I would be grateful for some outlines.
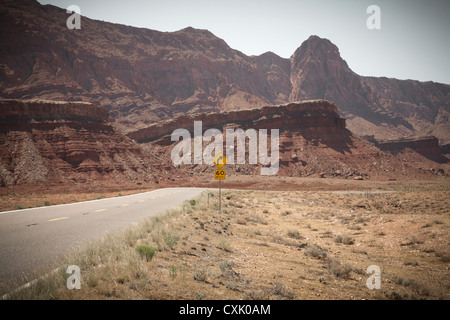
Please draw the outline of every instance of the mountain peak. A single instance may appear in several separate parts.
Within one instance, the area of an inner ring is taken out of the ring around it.
[[[187,27],[182,29],[175,32],[177,34],[187,34],[195,36],[205,36],[213,38],[217,38],[213,33],[206,29],[199,29],[189,26]]]
[[[294,63],[299,62],[306,60],[319,61],[325,63],[328,61],[333,61],[341,63],[348,69],[348,64],[341,58],[340,53],[338,47],[329,40],[325,38],[322,38],[316,35],[311,35],[308,39],[301,44],[301,45],[294,53],[291,57],[291,59]]]
[[[301,45],[294,53],[291,57],[291,81],[293,84],[293,89],[290,96],[290,100],[313,99],[332,99],[338,106],[357,105],[361,105],[365,103],[364,98],[359,95],[361,88],[359,77],[350,69],[345,61],[341,58],[339,50],[337,46],[327,39],[312,35],[305,41]]]

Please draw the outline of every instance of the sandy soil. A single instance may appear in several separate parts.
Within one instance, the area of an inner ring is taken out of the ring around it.
[[[151,261],[145,262],[146,273],[138,277],[128,275],[102,281],[101,277],[95,281],[95,285],[84,284],[84,290],[64,291],[63,297],[69,299],[306,299],[450,299],[450,252],[449,248],[450,204],[450,182],[444,179],[431,181],[385,182],[363,182],[358,186],[345,184],[341,181],[324,181],[312,190],[283,191],[225,190],[222,195],[222,212],[218,212],[218,197],[216,192],[208,198],[206,194],[193,205],[174,216],[162,226],[164,234],[176,239],[173,246],[157,252]],[[366,273],[368,267],[374,265],[380,268],[380,289],[368,289],[367,281],[371,274]],[[155,235],[150,233],[132,247],[143,243],[155,245]],[[318,181],[308,181],[309,186],[315,186]],[[109,271],[117,267],[107,265]]]
[[[138,183],[123,185],[116,185],[111,183],[98,181],[87,184],[70,184],[0,187],[0,211],[16,210],[22,208],[29,208],[48,205],[52,205],[99,199],[149,191],[160,188],[171,187],[195,187],[218,188],[218,181],[214,179],[214,172],[212,168],[211,173],[203,173],[181,180],[172,179],[160,183],[146,184]],[[359,181],[351,179],[327,178],[303,178],[279,176],[268,176],[228,175],[222,186],[229,189],[289,191],[290,190],[298,191],[365,190],[393,190],[398,191],[407,190],[413,185],[422,188],[433,188],[447,183],[448,177],[444,176],[437,176],[433,179],[413,178],[406,180],[396,180],[388,177],[384,179]]]

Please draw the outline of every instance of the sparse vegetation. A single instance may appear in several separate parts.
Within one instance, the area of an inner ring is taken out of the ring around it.
[[[276,282],[272,289],[273,294],[283,299],[288,299],[290,300],[295,299],[295,293],[284,284]]]
[[[308,245],[305,252],[305,255],[320,259],[323,259],[327,257],[327,250],[315,244],[311,244],[313,245]]]
[[[288,230],[287,235],[291,238],[298,239],[302,239],[303,237],[301,236],[299,231],[297,230]]]
[[[234,263],[229,261],[224,261],[219,264],[220,271],[221,269],[222,274],[226,275],[230,274],[233,270],[232,269],[234,265]]]
[[[334,242],[338,243],[347,244],[345,245],[350,245],[354,244],[354,239],[347,235],[341,236],[343,235],[338,235],[334,238]]]
[[[205,282],[207,279],[207,270],[202,268],[198,268],[195,272],[194,276],[194,280],[199,281]]]
[[[153,257],[157,251],[158,249],[152,246],[148,245],[139,245],[136,249],[137,252],[148,261],[150,261]]]
[[[169,250],[173,250],[177,244],[180,238],[179,237],[176,233],[176,232],[163,225],[159,225],[152,233],[152,239],[156,244],[158,248],[159,251]]]
[[[206,192],[192,204],[190,200],[178,209],[144,221],[127,229],[92,242],[79,252],[67,258],[63,264],[77,264],[82,271],[82,290],[71,291],[64,288],[67,275],[62,271],[52,280],[19,295],[23,298],[60,299],[243,299],[444,299],[450,285],[445,264],[450,261],[442,232],[448,224],[449,214],[423,213],[411,215],[410,210],[420,210],[413,205],[421,200],[416,194],[397,196],[402,205],[394,206],[395,202],[382,200],[385,195],[371,194],[367,197],[355,194],[319,194],[307,192],[274,192],[276,200],[268,200],[268,192],[251,192],[226,191],[225,198],[228,206],[221,215],[216,211],[217,194],[210,193],[208,206]],[[373,263],[382,268],[382,290],[365,290],[366,270]],[[356,207],[362,198],[365,208]],[[446,197],[440,195],[441,203],[447,203]],[[376,211],[373,204],[376,200],[378,207]]]
[[[326,260],[328,270],[337,277],[342,278],[348,278],[352,270],[351,266],[347,264],[343,264],[339,261],[335,259],[327,259],[327,262]]]

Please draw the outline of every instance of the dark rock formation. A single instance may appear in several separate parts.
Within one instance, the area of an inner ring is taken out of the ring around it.
[[[223,133],[224,150],[225,152],[226,129],[253,129],[257,130],[268,129],[269,139],[271,139],[269,129],[279,129],[279,169],[277,174],[283,176],[299,177],[303,176],[348,178],[387,177],[416,174],[418,171],[404,164],[394,156],[381,151],[373,145],[354,135],[345,128],[345,119],[339,116],[337,107],[334,103],[324,100],[311,100],[273,106],[268,106],[257,109],[215,113],[211,112],[206,113],[180,116],[153,124],[146,128],[130,132],[126,135],[140,143],[152,153],[155,157],[171,163],[171,151],[178,142],[171,141],[171,135],[175,129],[187,129],[193,138],[194,121],[202,121],[202,135],[207,129],[214,128]],[[262,164],[253,165],[249,164],[249,141],[246,146],[246,164],[239,164],[227,165],[227,171],[236,174],[258,174]],[[178,168],[189,175],[211,171],[212,163],[202,163],[197,165],[181,164]],[[203,142],[203,149],[210,143]],[[226,154],[227,158],[237,154]]]
[[[34,184],[49,183],[109,181],[119,183],[134,181],[153,181],[157,179],[158,165],[156,159],[151,159],[143,154],[139,146],[130,139],[117,132],[107,121],[108,115],[107,109],[88,103],[37,101],[0,100],[0,186],[19,184]],[[150,159],[154,166],[148,165]]]
[[[395,155],[399,154],[406,149],[410,149],[420,154],[429,159],[438,163],[447,163],[448,159],[444,156],[443,157],[443,152],[439,146],[439,142],[437,138],[433,136],[427,136],[425,137],[419,137],[390,140],[375,141],[375,145],[383,151],[387,151]]]
[[[326,99],[334,102],[347,121],[348,129],[359,135],[373,134],[378,139],[433,135],[443,144],[450,143],[450,86],[445,84],[360,76],[353,72],[341,57],[338,48],[328,40],[312,36],[297,49],[290,59],[284,59],[270,52],[250,57],[232,48],[208,31],[188,28],[175,32],[163,32],[98,21],[83,17],[81,30],[68,30],[66,26],[67,10],[48,5],[41,5],[35,1],[8,1],[0,3],[0,96],[5,98],[86,101],[108,108],[114,125],[121,130],[133,130],[146,127],[152,123],[182,114],[239,110],[310,99]]]
[[[141,143],[144,142],[153,141],[171,134],[175,129],[184,128],[193,131],[193,127],[194,121],[202,121],[202,125],[205,130],[209,128],[217,128],[222,129],[226,127],[235,126],[245,129],[251,128],[256,129],[278,129],[295,128],[303,134],[307,136],[312,135],[322,136],[336,134],[343,134],[345,131],[345,119],[339,116],[336,105],[326,100],[312,100],[273,106],[268,106],[256,109],[215,113],[211,112],[209,113],[193,114],[180,116],[153,124],[145,128],[127,133],[129,137]]]

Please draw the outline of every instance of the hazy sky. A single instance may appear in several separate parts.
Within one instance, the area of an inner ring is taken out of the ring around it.
[[[190,26],[201,29],[207,29],[228,43],[229,46],[248,55],[258,55],[268,51],[272,51],[282,57],[289,58],[304,40],[313,34],[328,39],[339,47],[341,55],[353,71],[363,76],[380,76],[438,82],[450,84],[450,0],[444,0],[310,0],[173,0],[129,0],[125,1],[73,0],[38,0],[43,4],[52,4],[65,9],[70,5],[79,5],[82,15],[94,19],[163,31],[175,31]],[[377,5],[380,9],[381,29],[368,30],[366,23],[371,14],[366,12],[369,5]]]

